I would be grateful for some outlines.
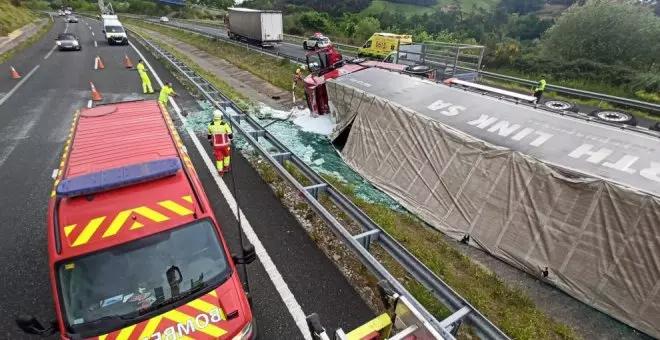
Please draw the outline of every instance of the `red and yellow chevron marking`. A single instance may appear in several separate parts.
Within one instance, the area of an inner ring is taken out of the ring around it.
[[[178,149],[179,149],[183,159],[183,161],[187,168],[194,171],[193,165],[184,147],[184,145],[176,129],[169,113],[166,107],[159,102],[163,115],[170,130],[175,139]]]
[[[56,178],[53,187],[51,194],[51,197],[54,197],[56,194],[56,188],[60,181],[63,175],[65,160],[70,152],[71,142],[72,144],[72,139],[75,128],[76,123],[80,113],[79,109],[74,115],[69,134],[66,141],[63,153]]]
[[[217,339],[226,334],[226,330],[220,327],[220,323],[226,320],[226,316],[219,304],[216,292],[214,291],[184,305],[155,317],[137,324],[99,336],[96,340],[136,340],[169,339],[195,339],[199,340],[210,339]]]
[[[194,213],[194,206],[192,196],[186,195],[177,200],[164,200],[148,206],[146,205],[124,210],[113,216],[100,216],[92,219],[85,224],[73,224],[64,227],[64,233],[71,247],[77,247],[92,242],[97,241],[124,234],[136,229],[142,228],[145,224],[154,225],[177,217],[190,215]]]

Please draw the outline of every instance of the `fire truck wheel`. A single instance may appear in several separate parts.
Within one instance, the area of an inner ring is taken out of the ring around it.
[[[568,111],[576,113],[579,111],[578,107],[574,104],[570,102],[561,100],[545,100],[542,105],[549,109],[559,111]]]
[[[660,132],[660,122],[656,122],[656,123],[648,128],[651,130],[652,130]]]
[[[404,71],[407,73],[414,74],[425,74],[431,71],[431,67],[424,65],[413,65],[415,66],[410,66],[406,67]]]
[[[622,111],[607,109],[599,109],[589,113],[589,116],[595,117],[595,118],[605,122],[635,126],[637,125],[637,121],[636,117],[628,113]]]

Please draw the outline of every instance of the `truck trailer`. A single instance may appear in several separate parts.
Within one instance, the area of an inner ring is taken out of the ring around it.
[[[243,8],[229,8],[227,16],[225,18],[225,24],[227,29],[227,33],[230,39],[243,41],[262,46],[270,46],[283,41],[283,24],[281,11],[265,10],[259,10]]]

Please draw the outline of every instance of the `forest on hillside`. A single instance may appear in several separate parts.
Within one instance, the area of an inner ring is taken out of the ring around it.
[[[364,13],[370,0],[247,0],[242,7],[283,10],[285,29],[290,34],[303,35],[318,31],[324,32],[336,41],[360,45],[374,32],[410,33],[416,41],[437,41],[485,45],[486,49],[484,64],[488,69],[513,70],[517,74],[545,76],[551,81],[573,81],[577,86],[589,84],[593,90],[635,97],[642,100],[660,102],[660,2],[629,0],[502,0],[494,6],[480,5],[480,1],[452,0],[441,7],[435,2],[444,0],[391,0],[411,7]],[[463,4],[471,4],[471,8],[464,8]]]

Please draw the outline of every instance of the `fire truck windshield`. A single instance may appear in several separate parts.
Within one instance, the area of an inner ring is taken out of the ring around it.
[[[74,330],[95,328],[100,321],[115,318],[121,320],[133,319],[167,304],[176,301],[203,286],[215,286],[224,281],[232,274],[226,256],[211,220],[201,220],[179,228],[173,229],[77,258],[60,262],[56,266],[58,285],[61,292],[63,317]]]

